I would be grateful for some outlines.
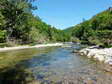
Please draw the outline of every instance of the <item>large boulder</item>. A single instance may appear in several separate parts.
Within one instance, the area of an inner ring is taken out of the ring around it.
[[[92,47],[85,48],[79,51],[80,55],[85,55],[89,58],[93,58],[108,64],[111,65],[112,65],[112,48],[110,48],[98,49],[98,48],[94,46]]]

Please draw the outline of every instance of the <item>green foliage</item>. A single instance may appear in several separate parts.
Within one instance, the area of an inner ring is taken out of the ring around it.
[[[55,27],[51,27],[51,26],[45,23],[37,16],[36,17],[32,14],[32,10],[35,10],[37,7],[32,6],[32,4],[31,0],[0,0],[0,42],[7,42],[11,44],[17,44],[15,43],[19,44],[32,43],[42,43],[52,41],[52,42],[63,41],[69,41],[70,37],[70,35],[64,34],[66,33],[61,30],[56,29]]]
[[[0,42],[4,42],[6,37],[6,31],[4,30],[5,31],[0,30]]]
[[[104,29],[112,30],[112,13],[108,10],[106,11],[105,11],[101,13],[100,13],[93,17],[90,21],[92,25],[92,27],[95,31],[96,29],[99,30],[106,30]]]
[[[83,43],[95,45],[99,45],[105,47],[110,47],[112,44],[112,12],[111,12],[108,10],[107,10],[103,12],[98,14],[91,19],[87,21],[85,21],[69,29],[66,29],[70,31],[67,31],[72,33],[71,36],[75,38],[79,38],[81,41]]]
[[[4,25],[5,23],[4,17],[1,13],[0,11],[0,28],[1,30]]]

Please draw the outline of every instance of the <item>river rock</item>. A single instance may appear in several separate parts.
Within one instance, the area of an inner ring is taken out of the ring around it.
[[[93,58],[108,64],[111,65],[112,65],[112,48],[107,48],[101,49],[97,47],[94,46],[92,47],[85,48],[79,51],[80,55],[85,55],[89,58]]]
[[[104,70],[107,72],[112,72],[112,66],[110,65],[105,65]]]

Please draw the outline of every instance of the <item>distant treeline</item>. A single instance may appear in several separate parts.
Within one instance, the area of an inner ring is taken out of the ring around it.
[[[109,9],[98,14],[93,17],[89,20],[85,20],[81,23],[75,26],[69,28],[65,30],[64,31],[70,35],[71,35],[72,39],[72,41],[76,42],[76,41],[80,42],[84,44],[97,45],[104,47],[111,47],[112,45],[112,8],[110,7]]]
[[[99,45],[105,47],[111,47],[112,45],[112,10],[111,6],[108,10],[104,11],[103,12],[96,15],[89,20],[85,20],[81,23],[77,25],[72,27],[65,30],[60,30],[47,24],[41,20],[38,16],[34,16],[32,13],[33,10],[37,10],[38,8],[32,5],[32,2],[36,0],[0,0],[0,43],[12,43],[12,45],[17,44],[41,43],[50,42],[64,42],[69,41],[80,42],[86,44],[95,45]]]
[[[56,28],[49,25],[42,21],[38,16],[34,16],[32,13],[33,10],[37,10],[37,7],[36,7],[32,5],[32,1],[35,1],[33,0],[0,0],[0,43],[4,43],[9,42],[9,43],[11,42],[19,44],[34,43],[34,42],[39,43],[49,42],[53,42],[62,41],[60,42],[69,41],[70,39],[70,37],[61,30],[57,29]]]

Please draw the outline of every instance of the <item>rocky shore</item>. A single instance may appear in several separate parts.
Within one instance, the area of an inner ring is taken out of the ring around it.
[[[34,48],[38,48],[47,47],[58,46],[62,46],[64,44],[62,43],[51,43],[49,44],[38,44],[34,46],[28,46],[30,45],[25,46],[21,46],[13,47],[8,47],[0,48],[0,52],[11,50],[16,50],[23,49]]]
[[[80,55],[84,55],[88,57],[89,58],[93,58],[101,62],[103,62],[107,64],[112,65],[112,48],[100,48],[97,46],[91,46],[93,47],[88,47],[81,50],[79,52]]]

